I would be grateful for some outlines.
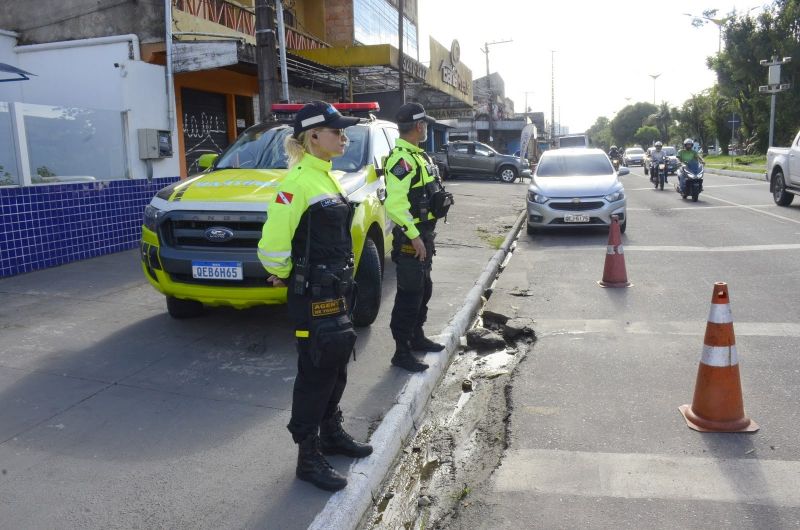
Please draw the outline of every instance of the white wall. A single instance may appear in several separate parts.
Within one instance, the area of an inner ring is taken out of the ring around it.
[[[126,143],[130,173],[133,178],[146,178],[146,165],[139,157],[137,128],[169,129],[165,74],[165,67],[130,59],[131,46],[138,46],[127,41],[108,43],[83,42],[92,44],[75,46],[79,41],[40,45],[11,47],[9,56],[9,36],[0,32],[0,60],[36,74],[31,80],[17,83],[0,83],[0,101],[18,101],[37,104],[82,107],[117,111],[126,113],[127,129]],[[172,157],[153,161],[153,177],[179,176],[179,156],[177,152],[177,128],[173,120],[173,149],[175,153]],[[8,88],[2,85],[17,85]]]
[[[20,68],[17,62],[17,56],[14,52],[13,49],[16,44],[17,33],[10,32],[0,29],[0,62]],[[21,85],[25,82],[4,82],[0,84],[0,101],[22,101]],[[0,74],[3,79],[10,77],[15,77],[12,75]]]

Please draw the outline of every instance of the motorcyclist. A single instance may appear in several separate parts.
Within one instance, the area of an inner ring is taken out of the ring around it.
[[[656,141],[654,145],[654,149],[650,155],[650,169],[651,181],[655,182],[657,178],[658,164],[662,162],[666,163],[667,156],[665,152],[662,148],[664,144],[660,141]],[[665,183],[667,180],[665,175],[665,177]]]
[[[609,150],[608,155],[612,162],[617,159],[620,166],[623,165],[623,155],[622,150],[617,147],[616,145],[612,145]]]
[[[705,162],[698,152],[693,149],[694,145],[694,142],[692,138],[686,138],[683,143],[683,149],[679,150],[677,154],[679,161],[687,167],[691,172],[696,173],[699,169],[699,164]],[[679,180],[679,192],[682,192],[684,188],[685,178],[684,168],[682,167],[678,174]]]

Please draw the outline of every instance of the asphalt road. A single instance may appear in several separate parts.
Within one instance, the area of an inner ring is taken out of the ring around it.
[[[167,315],[163,298],[145,280],[134,250],[0,280],[0,528],[19,529],[66,528],[106,529],[111,528],[272,528],[284,530],[306,528],[331,495],[293,477],[297,451],[285,426],[288,422],[297,355],[284,307],[265,307],[242,311],[215,308],[199,319],[176,321]],[[446,224],[439,224],[433,275],[435,288],[426,330],[433,336],[445,328],[524,206],[526,185],[459,180],[447,183],[457,199]],[[373,432],[411,376],[388,363],[394,346],[387,326],[396,288],[393,265],[386,269],[381,313],[371,328],[359,330],[357,361],[351,364],[342,406],[347,430],[363,441]],[[345,473],[351,461],[337,456],[330,461]]]
[[[708,174],[699,202],[683,201],[675,191],[654,191],[639,167],[623,179],[628,198],[629,227],[623,238],[627,276],[634,286],[627,289],[602,289],[595,283],[602,278],[608,233],[579,230],[520,237],[516,252],[499,280],[487,308],[534,318],[539,341],[517,371],[511,391],[510,443],[501,465],[487,483],[474,486],[447,528],[800,528],[800,464],[798,390],[800,383],[800,334],[797,274],[800,257],[800,204],[780,208],[773,203],[766,182]],[[713,286],[719,280],[729,285],[746,414],[762,427],[756,434],[702,434],[688,429],[677,407],[691,402]]]

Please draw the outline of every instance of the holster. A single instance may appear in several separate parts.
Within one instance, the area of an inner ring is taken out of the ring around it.
[[[351,295],[354,287],[352,266],[336,267],[318,265],[313,267],[310,274],[309,333],[309,355],[314,366],[321,369],[331,369],[347,363],[354,352],[354,346],[357,338],[350,316]]]

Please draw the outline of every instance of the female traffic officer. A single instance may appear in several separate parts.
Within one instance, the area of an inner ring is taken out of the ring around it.
[[[268,215],[258,247],[259,258],[269,274],[268,282],[277,287],[286,286],[289,314],[294,322],[298,353],[298,372],[294,383],[291,419],[287,426],[299,448],[296,476],[325,490],[336,491],[347,486],[347,479],[330,466],[323,454],[341,454],[356,458],[371,455],[372,447],[354,440],[342,427],[342,415],[338,405],[346,384],[348,363],[356,338],[350,319],[353,267],[350,228],[351,208],[339,183],[331,173],[331,159],[342,155],[348,145],[344,129],[358,122],[358,118],[344,117],[329,103],[315,101],[304,106],[295,117],[293,134],[286,139],[285,146],[289,161],[289,172],[279,187],[275,199],[268,207]]]

